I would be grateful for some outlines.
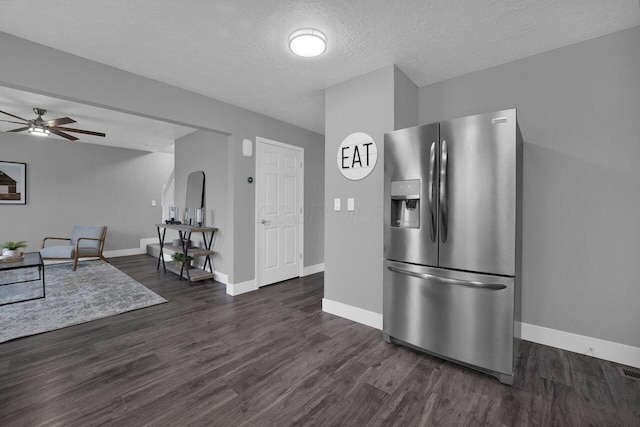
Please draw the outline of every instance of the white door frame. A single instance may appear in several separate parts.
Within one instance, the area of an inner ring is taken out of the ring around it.
[[[267,144],[297,151],[300,153],[300,177],[297,194],[300,203],[298,208],[299,210],[299,246],[300,250],[299,261],[299,276],[302,277],[304,269],[304,195],[304,148],[280,142],[257,136],[256,139],[256,172],[255,174],[256,180],[261,179],[262,173],[262,159],[258,157],[260,152],[258,149],[258,144]],[[255,272],[254,276],[256,289],[260,288],[259,265],[259,249],[258,235],[259,229],[258,225],[260,220],[259,213],[257,184],[256,182],[255,201],[255,212],[254,216],[255,234],[254,240],[255,252]]]

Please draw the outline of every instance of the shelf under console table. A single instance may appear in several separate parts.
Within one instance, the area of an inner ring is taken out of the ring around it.
[[[156,224],[160,246],[160,252],[158,258],[157,269],[159,269],[161,263],[165,274],[167,270],[179,275],[181,281],[184,276],[190,282],[210,279],[214,278],[214,269],[212,264],[211,257],[215,253],[212,249],[215,234],[218,229],[211,227],[205,227],[177,224],[169,224],[162,223]],[[179,268],[172,265],[167,266],[164,257],[164,249],[173,250],[171,251],[183,253],[183,260]],[[178,231],[181,245],[165,244],[166,229]],[[202,233],[204,248],[189,248],[192,233]],[[187,264],[187,260],[189,256],[194,257],[204,257],[204,264],[202,269],[198,268],[189,268]]]

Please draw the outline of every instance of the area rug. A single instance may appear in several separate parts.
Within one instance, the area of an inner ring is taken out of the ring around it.
[[[88,261],[78,264],[77,271],[73,271],[71,264],[46,265],[45,270],[46,298],[0,306],[0,343],[14,339],[70,326],[166,302],[166,300],[111,265],[103,261]],[[42,295],[42,287],[39,281],[0,286],[0,303]],[[26,280],[39,277],[37,268],[0,272],[0,285],[19,279]],[[16,278],[16,273],[23,276]]]

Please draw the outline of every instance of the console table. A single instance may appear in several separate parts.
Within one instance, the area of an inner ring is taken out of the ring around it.
[[[160,246],[160,251],[158,259],[157,270],[162,262],[164,273],[168,270],[179,275],[181,281],[184,276],[190,282],[215,278],[211,257],[214,253],[212,248],[214,236],[218,229],[211,227],[202,227],[179,224],[169,224],[161,223],[156,224]],[[184,254],[180,268],[165,264],[163,248]],[[180,239],[181,245],[165,244],[166,229],[178,231]],[[203,237],[204,248],[189,248],[190,241],[192,233],[201,233]],[[204,257],[204,262],[203,269],[197,268],[188,268],[187,259],[189,257]]]

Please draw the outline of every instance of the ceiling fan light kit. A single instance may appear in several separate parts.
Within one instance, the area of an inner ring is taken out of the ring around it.
[[[50,135],[50,131],[47,127],[43,126],[30,126],[28,130],[31,135],[40,136],[45,136],[45,137]]]
[[[36,119],[28,120],[10,113],[0,111],[0,113],[7,115],[15,119],[21,120],[21,122],[10,120],[0,120],[3,122],[14,123],[23,125],[23,127],[18,128],[7,131],[8,132],[16,133],[28,130],[30,135],[39,136],[48,136],[52,133],[56,135],[71,141],[76,141],[78,138],[67,133],[71,132],[95,136],[106,137],[105,133],[65,127],[60,126],[67,124],[76,123],[76,121],[68,117],[66,117],[50,120],[45,120],[41,117],[47,113],[47,109],[33,108],[34,113],[38,115]]]

